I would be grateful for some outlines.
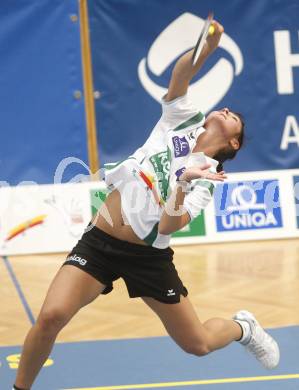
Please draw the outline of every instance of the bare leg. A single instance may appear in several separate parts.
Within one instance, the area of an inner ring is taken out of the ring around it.
[[[70,265],[65,265],[59,270],[50,287],[36,323],[29,332],[25,340],[16,380],[16,386],[25,389],[30,389],[34,380],[50,353],[58,333],[82,307],[91,302],[104,290],[105,286],[88,274],[80,269]]]
[[[243,334],[241,328],[235,321],[216,318],[211,319],[202,324],[199,320],[191,303],[188,298],[182,297],[180,303],[174,304],[168,304],[162,303],[152,298],[142,297],[145,302],[159,317],[163,323],[168,333],[181,348],[187,352],[196,355],[201,356],[227,345],[233,341],[239,340]]]

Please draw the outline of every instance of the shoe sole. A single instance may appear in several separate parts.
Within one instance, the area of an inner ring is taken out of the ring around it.
[[[277,360],[274,364],[270,366],[266,366],[261,362],[260,362],[265,368],[270,369],[274,369],[279,364],[280,358],[280,352],[278,344],[274,338],[266,332],[263,328],[259,323],[251,312],[244,310],[242,310],[238,312],[233,316],[233,319],[238,320],[243,320],[248,322],[251,328],[252,326],[251,321],[261,328],[262,328],[267,337],[270,338],[275,351],[275,355],[277,356]]]

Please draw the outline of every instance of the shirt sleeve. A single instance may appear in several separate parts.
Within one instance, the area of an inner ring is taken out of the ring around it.
[[[168,128],[177,131],[182,130],[188,128],[193,125],[202,126],[205,120],[205,118],[201,111],[194,107],[187,94],[168,102],[166,102],[163,97],[162,102],[162,115],[161,119],[165,122]]]
[[[191,192],[185,196],[184,204],[183,205],[189,215],[191,220],[192,220],[201,214],[202,210],[205,209],[211,200],[213,194],[214,184],[210,181],[198,180],[195,185],[191,186]]]
[[[150,149],[153,153],[161,149],[161,147],[167,146],[170,134],[182,134],[183,131],[189,132],[192,127],[200,127],[204,124],[205,118],[201,112],[193,106],[189,99],[187,94],[177,98],[169,102],[165,102],[162,98],[162,116],[150,134],[148,138],[142,147],[143,152],[147,153]]]

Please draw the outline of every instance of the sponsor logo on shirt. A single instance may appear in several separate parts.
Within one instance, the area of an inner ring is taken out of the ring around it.
[[[86,260],[75,254],[71,256],[68,256],[66,260],[66,261],[70,261],[77,262],[81,265],[84,266],[87,264],[87,260]]]
[[[158,179],[158,183],[160,192],[163,199],[165,201],[167,197],[169,182],[170,167],[171,153],[169,147],[167,150],[156,154],[150,157],[150,159],[149,159],[152,164]]]
[[[191,140],[195,140],[195,131],[191,131],[193,132],[189,132],[187,135],[188,138],[191,142]]]
[[[296,208],[296,212],[297,226],[299,229],[299,176],[295,176],[293,177],[294,185],[294,195]]]
[[[243,182],[222,184],[217,186],[215,192],[216,221],[217,231],[224,231],[247,230],[271,228],[278,228],[283,226],[281,212],[279,188],[278,180],[262,180],[251,182],[247,181]]]
[[[173,136],[175,137],[172,137],[172,140],[174,148],[174,153],[175,157],[180,157],[188,155],[188,154],[190,151],[189,143],[188,142],[185,136],[181,137],[177,136]]]
[[[177,178],[178,181],[179,179],[182,174],[186,169],[186,167],[183,167],[181,168],[175,172],[175,174]]]

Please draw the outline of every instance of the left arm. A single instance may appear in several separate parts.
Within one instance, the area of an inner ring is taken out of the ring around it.
[[[187,184],[191,182],[191,180],[200,178],[204,178],[209,180],[222,181],[226,178],[224,171],[214,174],[209,171],[210,164],[205,164],[200,167],[198,166],[194,166],[186,169],[183,173],[180,178],[181,184],[179,181],[178,183],[167,201],[158,226],[158,230],[160,234],[168,235],[182,228],[190,222],[190,215],[187,211],[183,206],[186,194],[186,190]]]

